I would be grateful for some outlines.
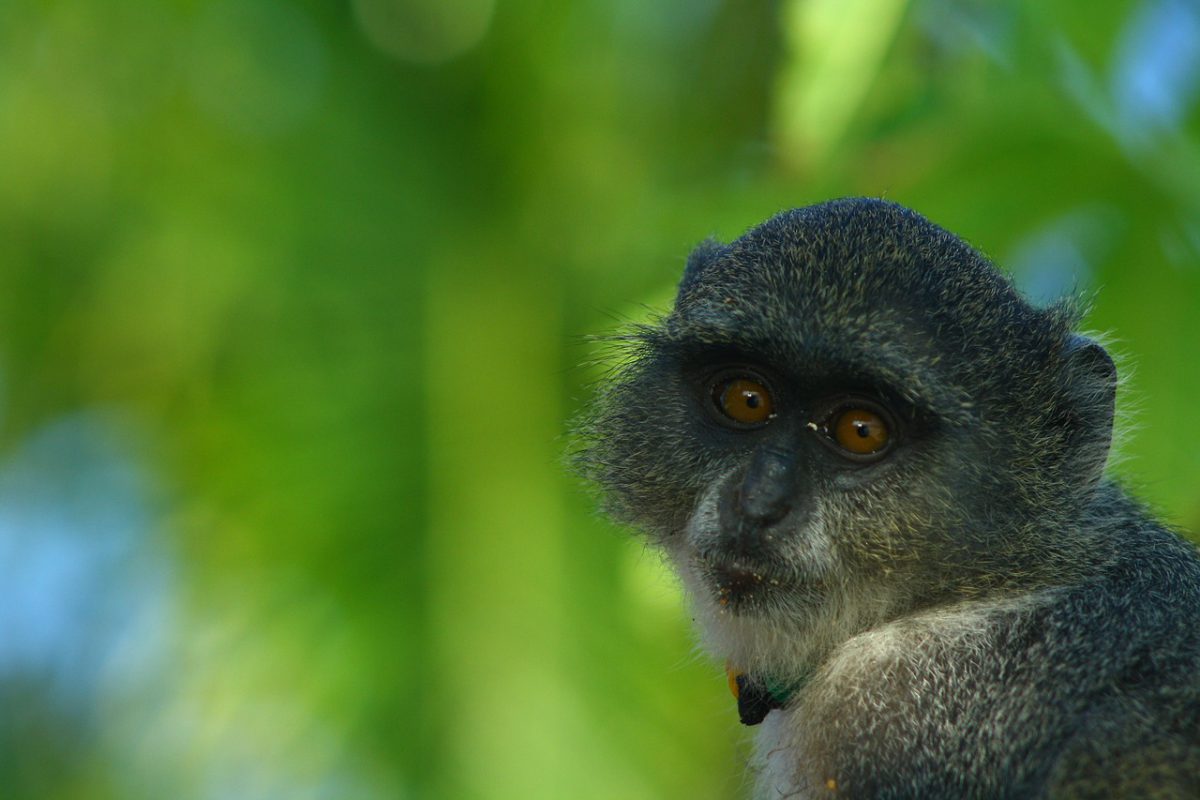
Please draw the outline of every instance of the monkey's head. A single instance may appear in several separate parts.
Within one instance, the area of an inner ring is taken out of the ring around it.
[[[1071,525],[1102,477],[1111,435],[1116,370],[1102,347],[1072,332],[1078,314],[1068,305],[1035,309],[977,251],[915,213],[888,202],[855,198],[784,212],[727,245],[706,241],[689,258],[673,309],[659,324],[631,332],[626,356],[583,426],[582,468],[603,488],[611,514],[644,530],[664,549],[683,580],[715,651],[747,668],[787,673],[862,629],[914,607],[1061,578],[1088,544]]]

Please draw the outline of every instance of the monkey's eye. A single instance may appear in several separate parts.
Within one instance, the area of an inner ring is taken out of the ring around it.
[[[752,377],[741,375],[723,378],[717,381],[713,388],[713,400],[720,414],[739,425],[758,426],[766,423],[773,415],[773,400],[769,389],[761,382]]]
[[[848,407],[840,410],[833,416],[827,429],[831,438],[845,452],[854,456],[879,456],[888,446],[891,439],[891,431],[887,422],[881,414],[865,407]]]

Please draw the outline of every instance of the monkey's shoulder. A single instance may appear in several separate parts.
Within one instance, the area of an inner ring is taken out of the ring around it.
[[[1127,573],[1115,568],[1077,585],[1045,589],[999,599],[973,601],[917,613],[857,635],[837,648],[786,710],[769,717],[758,745],[764,785],[805,796],[832,796],[830,786],[849,796],[1034,796],[1052,783],[1067,785],[1083,769],[1102,764],[1113,741],[1138,741],[1140,749],[1124,760],[1124,769],[1160,770],[1181,749],[1197,756],[1180,767],[1200,779],[1200,639],[1193,621],[1200,612],[1200,563],[1189,548],[1151,540],[1166,564]]]

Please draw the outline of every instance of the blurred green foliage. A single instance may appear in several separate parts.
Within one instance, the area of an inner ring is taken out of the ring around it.
[[[983,0],[581,0],[356,0],[343,4],[274,0],[21,0],[0,5],[0,711],[0,793],[9,798],[721,798],[744,794],[746,745],[719,668],[697,653],[677,588],[642,544],[595,517],[590,493],[564,471],[565,432],[599,374],[584,338],[664,308],[689,247],[710,234],[729,238],[780,209],[843,195],[881,195],[912,206],[987,251],[1039,299],[1077,289],[1096,293],[1091,328],[1110,332],[1129,376],[1121,401],[1130,435],[1116,471],[1175,522],[1200,530],[1200,452],[1186,436],[1200,386],[1200,12],[1184,0],[987,2]]]

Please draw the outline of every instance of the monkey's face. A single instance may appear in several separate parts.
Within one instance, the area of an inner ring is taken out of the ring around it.
[[[670,556],[716,649],[744,664],[797,663],[794,650],[841,636],[884,615],[909,595],[901,575],[924,566],[920,556],[928,539],[954,519],[952,488],[959,480],[936,461],[947,429],[938,416],[899,391],[882,376],[794,353],[786,360],[769,346],[750,348],[705,338],[704,345],[657,343],[654,354],[608,400],[619,405],[624,421],[611,428],[608,444],[628,458],[621,472],[638,471],[631,509]]]
[[[715,648],[746,665],[796,664],[823,646],[897,612],[950,592],[982,592],[989,580],[1023,579],[1041,570],[1045,547],[1025,547],[1026,520],[1046,521],[1070,503],[1073,472],[1102,469],[1111,415],[1111,363],[1098,347],[1068,348],[1069,317],[1033,308],[971,247],[909,211],[876,201],[844,201],[782,214],[729,245],[704,244],[690,258],[674,309],[661,323],[630,336],[630,360],[603,389],[595,413],[585,426],[584,468],[605,488],[610,511],[648,532],[673,560]]]
[[[932,540],[960,530],[958,504],[972,493],[967,476],[980,472],[967,457],[971,441],[953,415],[936,410],[945,393],[921,348],[921,336],[905,322],[893,319],[886,347],[872,337],[873,328],[819,316],[804,297],[774,299],[794,306],[767,311],[759,293],[742,291],[681,304],[659,329],[644,332],[638,354],[621,378],[607,387],[595,425],[599,434],[589,453],[618,513],[650,533],[670,558],[687,589],[713,649],[740,664],[773,670],[808,661],[810,651],[851,634],[913,599],[914,572],[936,569],[945,559],[929,559]],[[885,316],[881,311],[869,324],[878,326]]]
[[[869,571],[869,548],[882,528],[891,542],[896,542],[895,522],[900,510],[888,508],[888,497],[910,449],[927,434],[929,421],[912,404],[878,386],[833,375],[794,375],[762,363],[733,358],[718,364],[702,363],[681,370],[694,406],[696,441],[713,450],[714,475],[701,492],[681,531],[663,541],[693,592],[713,600],[720,610],[736,615],[804,613],[829,602],[830,587],[844,583],[853,573]]]
[[[603,433],[589,454],[599,462],[616,511],[652,535],[670,559],[687,590],[711,649],[741,666],[775,673],[810,661],[816,651],[879,620],[912,598],[910,574],[935,565],[921,555],[931,551],[929,540],[957,527],[955,488],[970,471],[942,452],[958,435],[923,399],[905,395],[881,365],[849,366],[849,345],[839,359],[783,339],[744,341],[728,328],[745,331],[736,314],[717,317],[707,305],[697,318],[672,317],[658,333],[647,333],[642,353],[621,379],[608,387],[596,425]],[[671,328],[688,330],[687,339],[672,339]]]

